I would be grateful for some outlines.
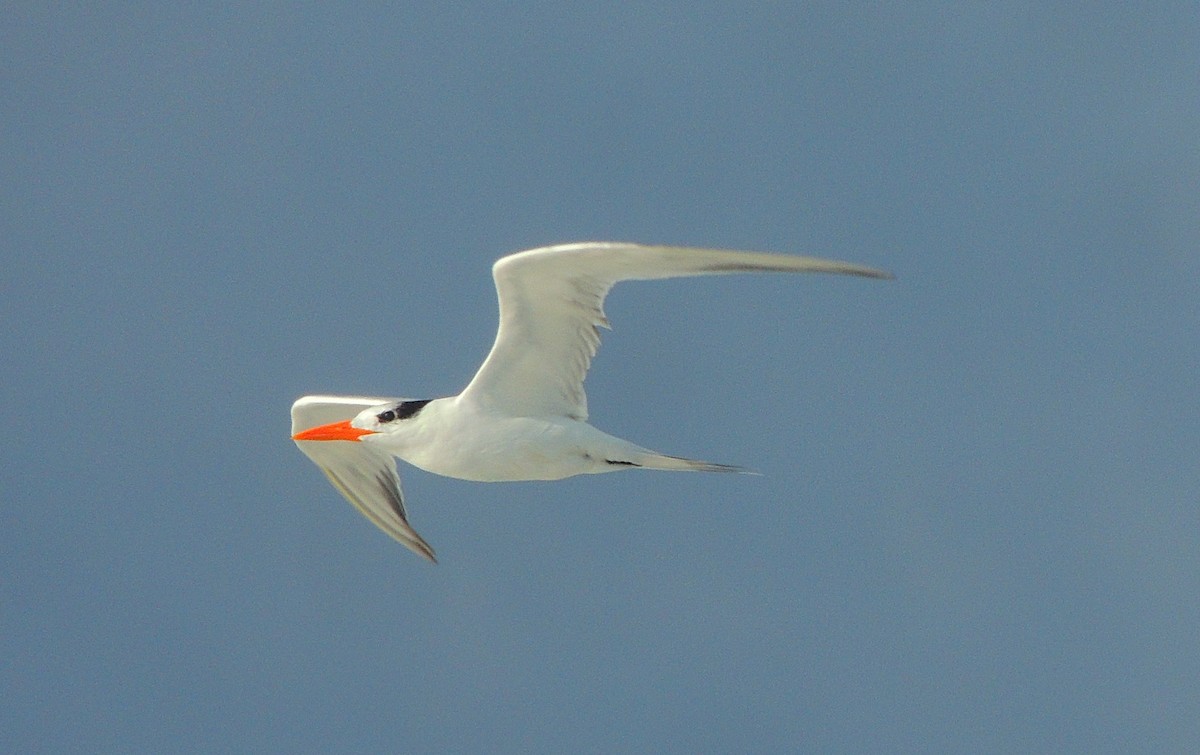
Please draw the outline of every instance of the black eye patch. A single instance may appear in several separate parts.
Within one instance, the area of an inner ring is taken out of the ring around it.
[[[415,400],[402,402],[396,409],[396,419],[407,419],[416,416],[432,399],[426,400]]]
[[[377,420],[382,423],[388,423],[397,420],[402,420],[411,418],[417,415],[431,400],[420,400],[406,401],[401,403],[393,410],[389,409],[377,415]]]

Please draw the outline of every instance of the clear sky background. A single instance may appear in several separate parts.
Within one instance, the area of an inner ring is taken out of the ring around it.
[[[3,751],[770,751],[1182,751],[1200,748],[1200,146],[1200,12],[1195,4],[924,3],[883,5],[738,3],[223,5],[176,3],[54,5],[17,2],[0,14],[0,422],[0,747]],[[288,438],[288,405],[304,392],[452,395],[471,377],[494,337],[493,259],[533,245],[604,239],[759,249],[847,259],[895,271],[892,283],[826,276],[730,278],[623,284],[607,303],[613,325],[587,384],[597,426],[662,451],[754,467],[762,477],[627,472],[551,483],[473,484],[402,468],[412,521],[443,561],[433,568],[381,534],[342,500]]]

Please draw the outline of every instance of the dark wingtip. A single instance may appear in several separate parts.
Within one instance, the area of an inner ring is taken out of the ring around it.
[[[401,541],[407,548],[436,566],[438,563],[435,553],[431,546],[418,534],[408,525],[408,530],[407,537]]]
[[[893,280],[897,277],[891,272],[886,270],[870,268],[860,268],[844,271],[844,274],[874,279],[887,280]]]
[[[431,564],[436,565],[439,563],[435,554],[432,548],[422,540],[420,544],[425,547],[420,551],[420,555],[424,556]]]

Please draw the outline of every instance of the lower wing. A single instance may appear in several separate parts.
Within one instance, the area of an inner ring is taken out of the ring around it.
[[[399,476],[391,456],[356,441],[295,441],[298,448],[319,467],[336,489],[376,526],[413,551],[430,561],[436,563],[434,551],[407,522]],[[366,408],[398,401],[392,398],[329,396],[316,395],[301,397],[292,405],[292,435],[319,425],[350,419]]]

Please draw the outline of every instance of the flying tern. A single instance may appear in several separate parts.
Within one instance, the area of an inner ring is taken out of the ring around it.
[[[602,309],[607,292],[619,281],[758,272],[822,272],[891,279],[891,273],[846,262],[766,253],[591,241],[538,248],[504,256],[492,266],[499,303],[499,329],[490,353],[466,388],[456,396],[431,399],[313,395],[301,397],[291,406],[292,436],[298,447],[324,472],[335,488],[379,528],[430,562],[436,562],[434,551],[409,524],[393,456],[434,474],[475,481],[557,480],[577,475],[635,469],[734,472],[742,468],[657,453],[590,426],[583,381],[600,342],[600,329],[610,327]]]

